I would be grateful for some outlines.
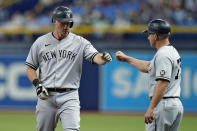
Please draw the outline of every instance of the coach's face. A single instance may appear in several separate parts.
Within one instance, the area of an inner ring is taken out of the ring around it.
[[[58,39],[61,39],[67,36],[70,28],[70,24],[72,23],[66,22],[60,22],[56,20],[54,20],[55,28],[55,32],[56,32],[58,37],[60,38]]]

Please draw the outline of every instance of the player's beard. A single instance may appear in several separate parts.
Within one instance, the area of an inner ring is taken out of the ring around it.
[[[68,34],[68,30],[63,30],[57,34],[59,34],[59,39],[61,39],[65,38]]]

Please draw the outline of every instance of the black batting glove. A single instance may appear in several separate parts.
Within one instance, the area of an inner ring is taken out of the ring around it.
[[[33,80],[33,85],[35,86],[37,95],[40,99],[44,100],[48,99],[49,95],[47,89],[46,88],[42,86],[41,82],[37,79]]]
[[[102,59],[107,62],[111,62],[112,60],[112,55],[110,53],[106,52],[105,51],[102,55]]]

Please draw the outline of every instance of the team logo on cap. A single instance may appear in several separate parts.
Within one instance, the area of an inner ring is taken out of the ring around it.
[[[69,19],[71,16],[71,14],[70,13],[66,13],[66,15]]]
[[[164,76],[165,74],[165,70],[161,70],[160,73],[161,76]]]

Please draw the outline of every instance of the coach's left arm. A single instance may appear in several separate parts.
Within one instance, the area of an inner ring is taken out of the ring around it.
[[[111,62],[112,61],[112,57],[110,53],[106,52],[102,53],[99,53],[94,57],[93,62],[96,64],[100,65],[104,65],[108,62]]]
[[[146,112],[144,117],[145,121],[146,124],[151,123],[152,123],[152,122],[154,119],[154,109],[163,97],[165,93],[167,86],[168,88],[169,81],[165,80],[158,80],[156,86],[155,86],[153,95],[147,111],[148,112]]]

